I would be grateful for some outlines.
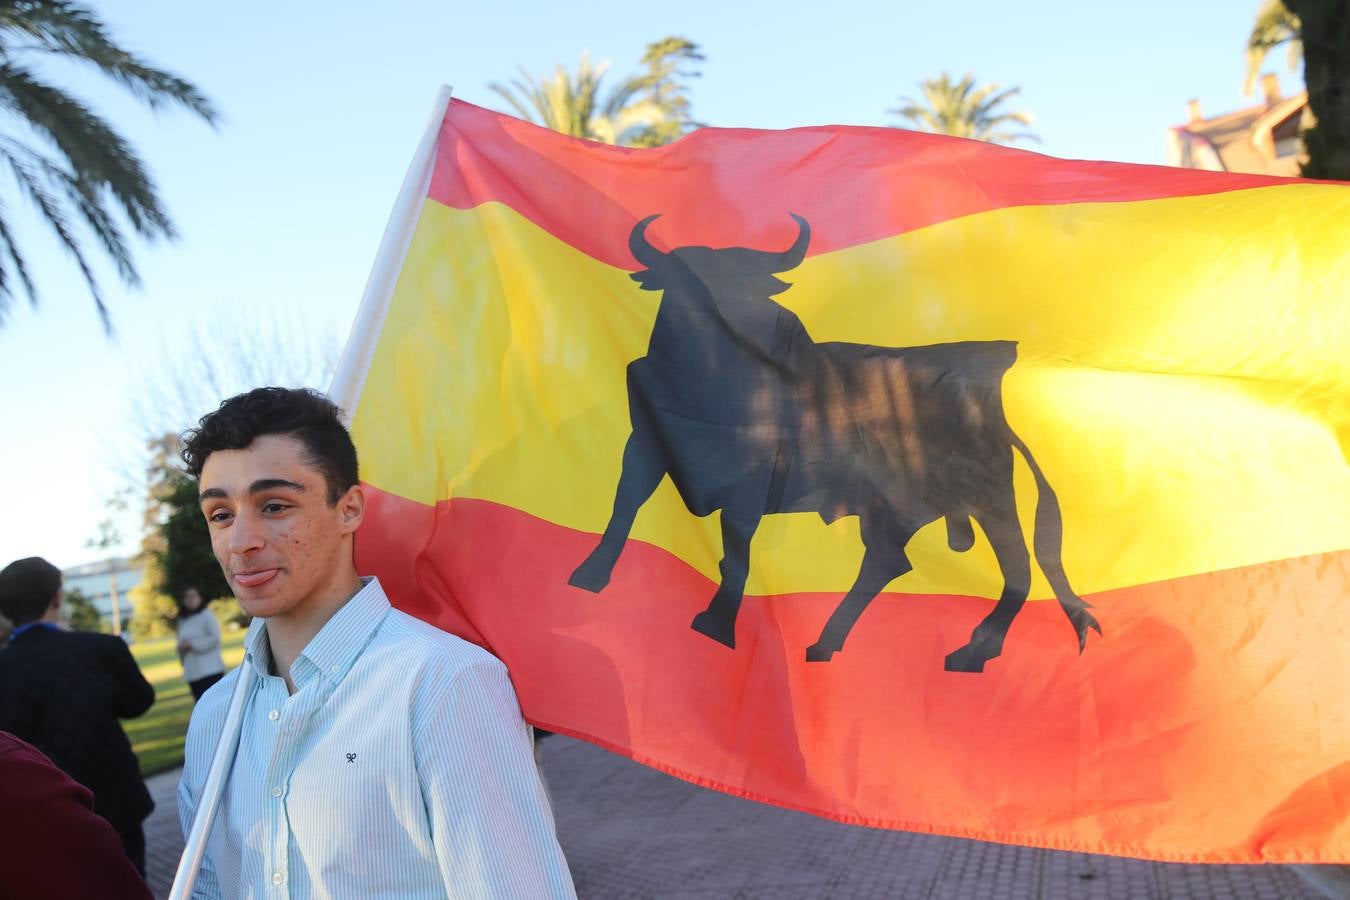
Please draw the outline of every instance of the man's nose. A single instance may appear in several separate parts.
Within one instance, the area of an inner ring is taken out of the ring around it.
[[[237,514],[234,521],[229,529],[229,550],[235,554],[241,554],[256,550],[262,547],[264,540],[264,534],[260,523],[257,518],[246,513]]]

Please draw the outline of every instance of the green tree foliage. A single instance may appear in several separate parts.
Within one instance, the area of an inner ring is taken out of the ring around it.
[[[685,80],[699,75],[685,66],[704,60],[696,44],[681,37],[668,37],[648,45],[642,61],[644,68],[606,93],[601,88],[609,63],[592,64],[584,52],[575,74],[559,63],[552,75],[534,76],[522,68],[520,77],[507,84],[493,83],[488,86],[522,118],[567,135],[626,146],[655,146],[673,141],[698,125],[692,119]]]
[[[1265,0],[1258,13],[1247,42],[1246,53],[1246,73],[1244,83],[1244,94],[1251,94],[1261,67],[1269,54],[1280,45],[1288,44],[1287,59],[1290,71],[1296,71],[1302,60],[1301,26],[1297,17],[1279,0]]]
[[[188,587],[196,587],[204,598],[228,597],[231,593],[212,552],[208,530],[199,508],[196,482],[183,473],[177,463],[180,442],[171,432],[148,442],[149,461],[146,467],[147,498],[144,516],[145,535],[142,546],[145,567],[141,582],[132,592],[136,613],[133,630],[138,637],[159,636],[168,633],[177,614],[176,598]]]
[[[104,631],[102,618],[91,600],[78,589],[71,589],[62,593],[62,608],[65,621],[74,631],[99,632]]]
[[[922,99],[901,98],[902,106],[888,112],[905,120],[906,126],[926,131],[1008,145],[1019,140],[1040,141],[1035,134],[1025,131],[1009,130],[1009,126],[1030,126],[1034,121],[1032,115],[1025,111],[1002,111],[1003,104],[1020,93],[1020,87],[1000,91],[998,84],[978,86],[972,73],[968,73],[957,82],[944,72],[940,77],[921,82]]]
[[[162,583],[158,562],[149,556],[144,563],[142,580],[128,592],[134,612],[130,628],[132,635],[137,639],[149,639],[167,636],[173,632],[173,623],[177,614],[177,606],[172,598],[158,589],[158,585]]]
[[[167,472],[155,493],[160,499],[161,527],[158,532],[159,541],[146,549],[163,573],[158,588],[164,595],[177,596],[188,587],[196,587],[205,599],[230,596],[231,592],[212,551],[208,529],[199,507],[196,481],[177,470]]]
[[[222,625],[229,627],[247,627],[252,619],[242,608],[236,599],[232,595],[211,600],[208,607]]]
[[[1350,180],[1350,0],[1285,0],[1285,4],[1299,22],[1309,107],[1315,123],[1301,134],[1308,157],[1302,168],[1302,174],[1308,178]]]
[[[626,144],[637,147],[653,147],[671,143],[702,124],[692,120],[685,79],[701,77],[697,70],[684,68],[688,64],[702,62],[705,58],[696,44],[682,37],[668,37],[648,45],[641,61],[646,70],[630,78],[629,84],[635,94],[660,111],[660,118],[629,137]]]
[[[98,17],[85,6],[63,0],[0,0],[0,108],[9,115],[0,131],[0,166],[9,169],[19,193],[31,202],[73,258],[88,287],[106,330],[111,330],[109,315],[84,245],[91,238],[110,259],[123,281],[135,286],[139,281],[124,227],[148,240],[175,238],[174,227],[144,165],[127,141],[104,119],[81,100],[49,81],[41,71],[45,61],[54,58],[92,67],[154,110],[176,104],[213,124],[218,113],[192,83],[152,66],[113,41]],[[17,283],[31,302],[37,304],[38,293],[4,206],[0,204],[0,316],[13,301]]]

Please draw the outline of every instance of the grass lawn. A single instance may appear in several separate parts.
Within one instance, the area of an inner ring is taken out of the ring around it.
[[[140,718],[124,720],[123,724],[139,761],[142,774],[147,776],[182,765],[184,741],[193,703],[175,648],[176,638],[167,638],[137,641],[131,649],[144,674],[156,690],[156,701],[149,711]],[[242,642],[247,631],[240,629],[235,631],[225,630],[222,636],[222,653],[228,670],[239,664],[243,657]]]

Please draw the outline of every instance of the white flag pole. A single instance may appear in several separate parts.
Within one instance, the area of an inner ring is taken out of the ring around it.
[[[407,172],[384,233],[351,330],[329,392],[329,397],[343,410],[348,422],[361,391],[404,260],[407,254],[434,168],[437,140],[451,97],[451,88],[443,85],[439,91],[425,132]]]
[[[359,396],[399,274],[413,234],[434,166],[434,153],[440,129],[450,101],[451,89],[442,85],[437,95],[430,120],[409,168],[384,233],[345,348],[328,395],[350,420],[351,410]],[[241,665],[218,746],[213,756],[168,900],[188,900],[205,854],[206,843],[239,742],[243,708],[254,679],[254,668],[246,663]]]
[[[231,697],[220,741],[215,752],[200,796],[197,800],[192,824],[169,896],[169,900],[187,900],[190,896],[205,853],[207,836],[220,802],[228,764],[232,763],[240,735],[244,702],[252,687],[255,671],[252,664],[246,661],[238,668],[238,676]]]

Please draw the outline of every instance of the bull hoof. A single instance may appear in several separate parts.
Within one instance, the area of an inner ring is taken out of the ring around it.
[[[945,666],[946,671],[958,672],[981,673],[988,659],[975,652],[969,645],[954,651],[945,658]]]
[[[1072,618],[1078,634],[1080,654],[1084,651],[1088,635],[1088,628],[1095,630],[1100,636],[1102,632],[1101,626],[1093,616],[1085,608]]]
[[[829,662],[838,648],[818,642],[809,646],[806,651],[806,662]]]
[[[692,629],[732,649],[735,649],[734,621],[729,623],[722,617],[705,611],[696,615],[691,624]]]
[[[569,585],[594,593],[599,593],[608,585],[613,569],[590,559],[586,559],[572,574],[568,580]]]

